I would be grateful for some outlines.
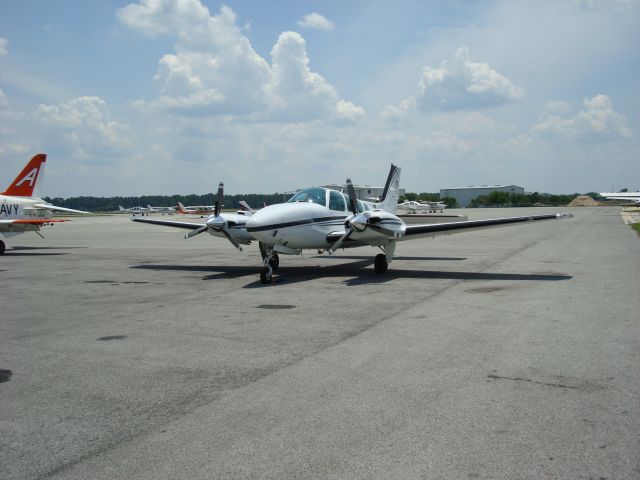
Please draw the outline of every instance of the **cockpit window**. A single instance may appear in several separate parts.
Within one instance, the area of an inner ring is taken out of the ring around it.
[[[330,194],[329,205],[330,210],[339,211],[346,211],[346,204],[344,195],[341,193],[336,191],[330,190]]]
[[[368,205],[364,203],[360,200],[357,201],[358,205],[358,212],[363,212],[369,210],[369,209]]]
[[[357,212],[360,213],[365,211],[370,210],[370,208],[367,204],[362,201],[358,199],[357,200]],[[351,207],[349,204],[349,198],[347,195],[346,200],[349,211]]]
[[[326,190],[322,188],[308,188],[310,189],[305,189],[297,193],[287,201],[289,203],[304,202],[315,203],[322,206],[326,206]]]

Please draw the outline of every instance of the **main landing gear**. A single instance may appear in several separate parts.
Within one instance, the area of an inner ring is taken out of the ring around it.
[[[385,252],[377,255],[376,256],[374,262],[374,269],[377,274],[381,274],[385,273],[388,269],[388,264],[392,261],[395,250],[395,242],[390,242],[388,245],[379,247]]]
[[[388,268],[388,262],[386,256],[386,255],[381,253],[381,254],[376,255],[374,263],[374,269],[376,273],[381,274],[386,272]]]
[[[5,244],[4,242],[0,240],[0,255],[4,254],[5,250]]]
[[[273,272],[278,270],[279,264],[279,258],[278,253],[274,251],[272,246],[267,246],[260,242],[259,247],[263,260],[264,266],[260,273],[260,277],[261,283],[265,284],[269,284],[272,282],[272,278]]]

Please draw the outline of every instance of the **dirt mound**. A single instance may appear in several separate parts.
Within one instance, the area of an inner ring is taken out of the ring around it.
[[[569,207],[590,206],[598,206],[599,204],[598,202],[591,197],[586,195],[580,195],[576,197],[568,204]]]

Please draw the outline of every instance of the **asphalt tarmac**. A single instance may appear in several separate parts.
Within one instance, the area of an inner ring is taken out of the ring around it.
[[[45,240],[31,233],[7,240],[7,253],[0,258],[0,478],[5,479],[542,479],[640,479],[640,237],[622,222],[618,207],[462,211],[469,219],[563,211],[575,217],[399,243],[387,274],[373,273],[374,248],[352,249],[329,256],[306,251],[303,258],[282,256],[274,284],[264,287],[259,281],[260,257],[255,245],[240,253],[225,241],[205,234],[183,241],[183,231],[130,222],[126,216],[87,217],[43,229]]]

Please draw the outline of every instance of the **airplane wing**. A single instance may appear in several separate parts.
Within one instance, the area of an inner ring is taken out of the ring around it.
[[[536,215],[520,217],[510,217],[480,220],[476,220],[433,224],[407,225],[404,239],[410,239],[424,237],[431,237],[439,235],[446,235],[470,230],[502,226],[510,224],[522,223],[545,220],[557,219],[570,216],[561,214],[547,214],[543,215]]]
[[[201,228],[206,225],[202,223],[192,223],[184,222],[168,221],[157,219],[143,218],[139,218],[135,217],[130,220],[135,222],[152,224],[157,225],[179,228],[191,230],[195,230]]]
[[[53,205],[46,203],[38,203],[32,206],[35,207],[33,208],[66,212],[71,213],[87,214],[91,214],[91,212],[77,210]]]
[[[6,220],[0,220],[0,232],[4,232],[5,235],[15,232],[38,231],[42,225],[49,225],[53,223],[65,222],[70,220],[64,219],[8,219]]]

